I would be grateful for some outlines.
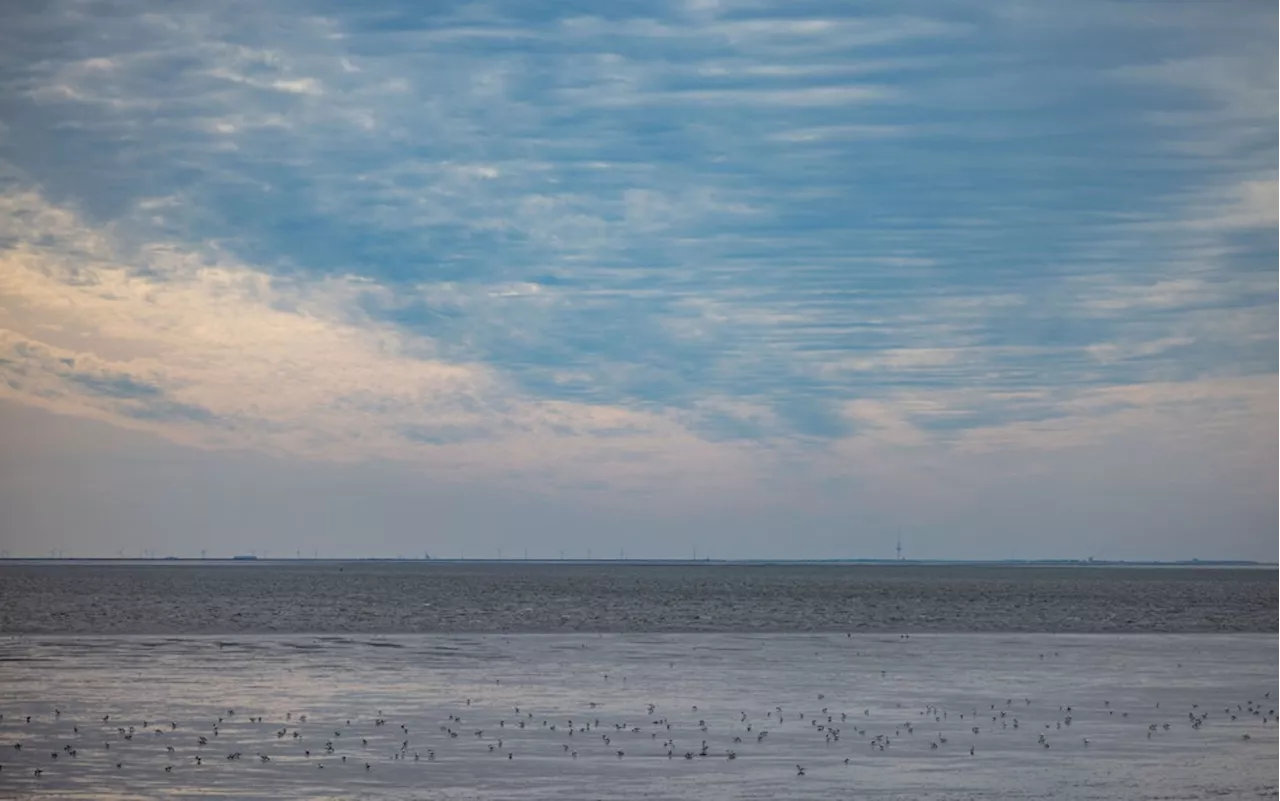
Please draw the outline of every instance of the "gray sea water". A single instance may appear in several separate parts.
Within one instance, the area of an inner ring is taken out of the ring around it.
[[[643,632],[844,631],[925,632],[1277,632],[1277,570],[1273,569],[1024,567],[949,565],[683,565],[394,562],[209,564],[151,561],[147,563],[0,563],[0,633],[182,634],[225,633]]]
[[[868,798],[897,799],[1153,799],[1277,797],[1275,571],[1010,568],[436,565],[359,563],[296,565],[0,565],[0,798],[759,799]]]

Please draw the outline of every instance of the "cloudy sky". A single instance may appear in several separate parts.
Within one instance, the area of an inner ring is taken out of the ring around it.
[[[908,557],[1277,558],[1277,11],[1274,3],[770,2],[600,3],[64,2],[0,4],[0,544],[12,554],[232,554],[579,556],[864,557],[890,557],[899,530]]]

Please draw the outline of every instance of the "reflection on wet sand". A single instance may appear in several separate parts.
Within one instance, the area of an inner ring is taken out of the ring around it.
[[[425,786],[441,797],[494,798],[607,797],[804,798],[850,790],[930,797],[957,791],[990,797],[1025,796],[1153,798],[1172,793],[1274,793],[1276,637],[1265,635],[1009,635],[855,636],[838,635],[426,636],[399,637],[15,638],[0,642],[0,786],[17,795],[116,798],[215,794],[238,798],[339,796],[418,797]]]

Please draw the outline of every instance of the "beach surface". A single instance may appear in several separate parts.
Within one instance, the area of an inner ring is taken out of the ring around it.
[[[102,798],[218,797],[227,798],[548,799],[579,798],[797,799],[828,798],[1166,799],[1276,797],[1275,635],[779,634],[749,634],[515,635],[104,637],[26,636],[0,639],[0,795],[11,797]]]

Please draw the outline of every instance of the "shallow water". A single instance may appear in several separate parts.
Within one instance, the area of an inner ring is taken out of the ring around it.
[[[1026,567],[954,565],[678,565],[371,562],[341,563],[278,562],[239,564],[153,562],[141,564],[0,563],[0,633],[172,634],[342,632],[362,633],[493,632],[744,632],[854,631],[903,632],[1021,631],[1034,632],[1277,632],[1278,587],[1276,569]]]
[[[16,636],[0,640],[0,794],[7,797],[442,798],[456,799],[621,798],[977,798],[1162,799],[1276,796],[1277,637],[1272,634],[1056,635],[1034,634],[722,634],[301,636]],[[709,756],[684,759],[705,740]],[[1209,715],[1197,729],[1188,714]],[[662,743],[674,737],[674,759]],[[127,740],[116,727],[135,728]]]

